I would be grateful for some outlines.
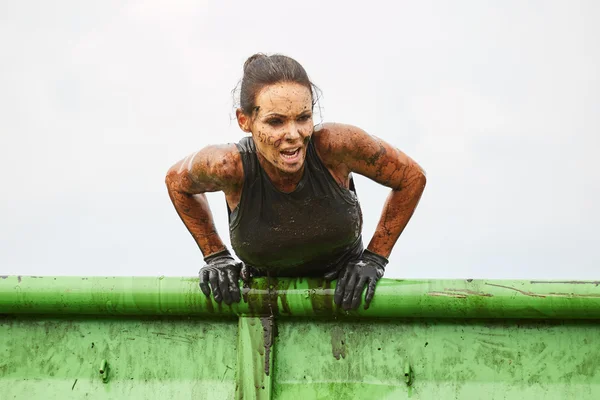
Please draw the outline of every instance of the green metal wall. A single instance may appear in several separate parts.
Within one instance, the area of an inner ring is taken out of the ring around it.
[[[250,289],[244,290],[244,302],[231,306],[220,306],[201,295],[195,278],[34,277],[0,276],[0,399],[132,398],[189,399],[327,399],[331,398],[430,399],[600,399],[600,282],[490,281],[464,280],[402,281],[382,279],[370,309],[346,313],[332,303],[333,288],[318,280],[256,280]]]
[[[150,399],[234,399],[237,345],[237,325],[232,321],[215,321],[183,319],[156,319],[61,318],[42,316],[34,318],[6,316],[0,322],[0,399]],[[103,359],[108,363],[108,379],[105,384],[99,372]]]
[[[551,323],[508,321],[475,321],[414,320],[382,322],[324,322],[284,321],[279,327],[274,370],[274,399],[373,399],[600,399],[600,325],[585,323],[570,324],[556,321]],[[407,363],[412,371],[412,383],[409,387],[404,379]]]

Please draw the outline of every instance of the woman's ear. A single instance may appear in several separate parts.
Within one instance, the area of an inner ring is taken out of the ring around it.
[[[236,116],[238,123],[239,127],[245,132],[249,133],[251,132],[250,125],[250,118],[243,112],[241,108],[236,109]]]

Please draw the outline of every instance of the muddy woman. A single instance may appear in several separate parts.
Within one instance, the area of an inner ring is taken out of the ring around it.
[[[313,112],[316,101],[316,90],[303,67],[294,59],[281,55],[254,54],[244,63],[239,105],[236,111],[237,122],[246,135],[238,143],[211,145],[191,154],[171,167],[166,177],[168,192],[177,212],[202,251],[206,265],[200,269],[200,287],[203,293],[227,304],[240,301],[239,278],[246,280],[254,276],[323,277],[328,280],[338,280],[333,301],[346,310],[359,307],[365,287],[364,308],[368,308],[374,295],[377,282],[383,275],[394,245],[413,214],[426,184],[425,174],[417,163],[390,144],[354,126],[338,123],[313,124]],[[352,177],[353,173],[362,175],[390,189],[375,233],[365,249],[362,237],[362,214]],[[239,261],[234,258],[217,233],[205,192],[224,191],[229,213],[229,230],[232,247]]]

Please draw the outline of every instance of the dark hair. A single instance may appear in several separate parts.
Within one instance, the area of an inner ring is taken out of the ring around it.
[[[281,82],[293,82],[304,86],[311,91],[313,108],[318,101],[319,90],[310,80],[304,68],[295,60],[284,55],[276,54],[269,56],[262,53],[257,53],[248,58],[244,64],[243,69],[243,76],[238,86],[240,87],[239,104],[243,112],[247,115],[252,115],[256,109],[256,96],[261,89],[265,86]]]

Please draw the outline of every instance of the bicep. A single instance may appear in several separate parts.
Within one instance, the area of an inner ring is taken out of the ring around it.
[[[399,190],[407,186],[415,179],[424,179],[424,172],[416,162],[404,153],[382,139],[368,134],[359,128],[347,126],[345,135],[343,155],[343,159],[349,171],[362,175],[390,188]]]
[[[167,173],[166,181],[169,188],[190,194],[196,194],[208,192],[225,191],[230,187],[236,184],[239,179],[239,154],[234,145],[215,145],[208,146],[196,152],[192,153],[172,166]]]

